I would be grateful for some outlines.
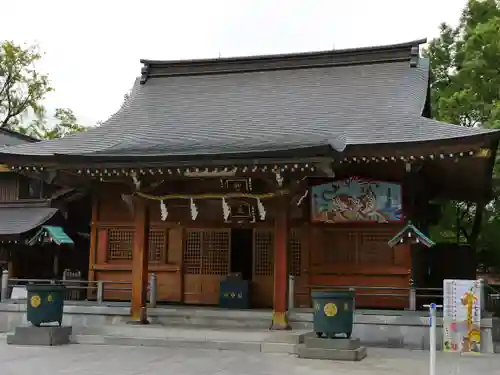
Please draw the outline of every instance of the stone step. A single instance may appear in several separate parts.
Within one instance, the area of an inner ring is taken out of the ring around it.
[[[106,345],[133,346],[158,347],[184,347],[200,349],[229,350],[261,352],[261,342],[255,342],[233,341],[211,340],[204,340],[172,338],[147,338],[131,337],[109,336],[85,335],[74,335],[72,338],[72,343],[81,344]]]
[[[141,346],[180,347],[186,347],[223,350],[254,351],[270,353],[296,353],[296,348],[304,331],[280,331],[258,330],[240,330],[188,327],[169,327],[149,325],[145,326],[117,325],[110,325],[97,328],[76,329],[72,337],[72,343],[83,344]]]
[[[222,317],[198,316],[174,316],[162,317],[161,319],[154,317],[150,318],[151,323],[172,326],[184,325],[203,326],[223,327],[242,328],[247,328],[268,329],[271,324],[271,320],[266,318],[256,318]]]
[[[176,338],[201,340],[221,340],[226,341],[231,340],[256,341],[258,342],[265,341],[287,343],[295,344],[299,342],[301,335],[307,332],[303,330],[281,331],[271,331],[267,329],[243,328],[222,327],[185,325],[169,326],[152,324],[146,325],[113,324],[109,325],[90,327],[72,327],[75,334],[87,335],[110,336],[164,339],[169,338]]]
[[[245,328],[249,328],[268,329],[271,324],[271,313],[258,313],[243,311],[236,311],[232,310],[226,311],[222,310],[210,311],[210,310],[197,313],[194,311],[187,311],[180,309],[178,310],[171,310],[166,312],[162,311],[160,315],[153,315],[149,318],[152,323],[172,326],[185,325],[220,327]],[[307,314],[292,314],[290,318],[290,324],[295,329],[312,329],[312,322]]]
[[[229,350],[242,351],[247,351],[268,353],[297,354],[297,344],[282,342],[252,341],[235,341],[213,340],[170,338],[147,338],[94,335],[83,335],[79,334],[72,336],[71,343],[77,344],[98,345],[144,346],[147,347],[182,347],[200,349]]]

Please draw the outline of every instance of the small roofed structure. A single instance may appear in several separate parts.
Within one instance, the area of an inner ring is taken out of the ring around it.
[[[429,61],[418,54],[424,39],[395,45],[331,51],[204,60],[172,61],[145,60],[128,102],[102,126],[61,139],[1,149],[0,159],[15,171],[44,173],[67,184],[92,186],[94,196],[89,273],[90,278],[122,281],[132,280],[132,319],[145,321],[145,287],[148,272],[158,273],[160,300],[199,304],[217,304],[220,281],[233,272],[242,272],[252,285],[251,299],[254,306],[274,308],[273,328],[287,327],[287,276],[295,275],[295,305],[308,306],[311,288],[338,285],[406,286],[413,281],[411,243],[391,248],[387,243],[411,220],[423,235],[435,216],[431,200],[438,198],[483,201],[491,196],[491,173],[500,134],[493,130],[455,126],[430,119]],[[405,307],[406,299],[363,296],[358,297],[357,306]]]
[[[54,223],[61,224],[65,223],[64,215],[59,211],[62,207],[59,197],[61,190],[57,190],[54,186],[44,185],[38,178],[28,178],[13,172],[7,165],[1,163],[0,168],[0,267],[9,272],[9,278],[23,277],[22,271],[27,271],[29,276],[36,277],[40,268],[40,258],[45,260],[53,255],[50,251],[37,254],[37,250],[28,253],[26,245],[32,244],[33,240],[45,224]],[[5,147],[37,143],[37,139],[6,128],[0,128],[0,146]],[[64,193],[68,193],[67,188]],[[52,190],[56,191],[51,194]]]

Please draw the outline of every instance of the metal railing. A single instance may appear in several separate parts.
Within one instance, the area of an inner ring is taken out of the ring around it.
[[[357,297],[367,296],[372,297],[395,298],[404,298],[408,300],[407,310],[412,311],[420,310],[426,308],[424,306],[434,302],[439,305],[443,305],[443,288],[429,287],[418,287],[411,285],[407,287],[375,286],[365,286],[347,285],[343,286],[319,285],[309,285],[307,289],[350,290],[355,291]],[[481,300],[485,301],[482,305],[482,310],[500,315],[500,286],[497,288],[489,285],[480,278],[482,296]],[[295,283],[295,277],[290,274],[288,282],[288,310],[294,310]]]
[[[106,294],[110,292],[131,294],[133,283],[126,281],[99,280],[97,281],[64,279],[66,280],[40,279],[31,279],[9,278],[8,271],[4,269],[1,278],[0,301],[6,301],[10,298],[13,288],[24,288],[30,284],[60,284],[65,286],[68,291],[77,291],[81,293],[66,293],[66,300],[75,300],[71,297],[77,295],[84,296],[78,300],[95,300],[99,305],[105,302]],[[313,285],[306,288],[313,289],[346,290],[354,290],[358,297],[366,296],[375,297],[408,299],[408,305],[407,310],[416,311],[431,302],[442,304],[443,298],[443,288],[418,288],[414,286],[404,287],[378,286],[359,286],[351,285],[339,286]],[[500,288],[483,283],[484,310],[500,315]],[[149,307],[156,307],[158,295],[157,277],[155,273],[150,273],[147,287]],[[289,274],[287,299],[289,311],[295,308],[294,304],[296,284],[296,278]],[[88,297],[95,295],[95,299]]]
[[[95,299],[98,304],[102,304],[105,300],[106,292],[124,293],[131,293],[132,289],[132,283],[125,281],[97,280],[99,281],[83,280],[74,280],[68,279],[64,280],[46,279],[31,279],[9,278],[8,271],[4,270],[2,274],[1,280],[0,299],[2,302],[8,300],[11,296],[14,288],[26,288],[27,285],[34,284],[57,284],[64,285],[69,293],[65,294],[65,300],[78,300],[89,299],[89,296],[95,295]],[[148,300],[150,307],[156,307],[157,301],[157,277],[155,273],[150,273],[147,287],[148,291]],[[76,295],[82,295],[84,298],[71,298]],[[77,291],[81,293],[71,293]]]

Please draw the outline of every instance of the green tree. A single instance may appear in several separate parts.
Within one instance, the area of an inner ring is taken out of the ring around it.
[[[80,132],[85,131],[86,127],[79,125],[76,117],[71,109],[66,109],[57,108],[54,115],[55,124],[48,124],[45,114],[41,113],[36,119],[26,126],[20,126],[15,129],[20,132],[38,139],[44,139],[44,140],[64,137],[68,135]]]
[[[456,124],[461,126],[474,127],[500,128],[500,0],[469,0],[463,12],[458,26],[454,28],[446,24],[441,24],[439,37],[431,41],[426,51],[431,60],[432,81],[431,92],[433,117],[439,120]],[[479,202],[475,203],[451,202],[443,206],[444,217],[441,224],[436,230],[435,236],[448,237],[452,232],[459,239],[466,241],[479,251],[485,250],[487,246],[500,246],[500,222],[498,218],[497,199],[492,202]],[[487,237],[493,233],[497,233],[495,242]],[[495,174],[500,171],[500,163],[496,163]]]
[[[13,128],[20,124],[20,119],[30,108],[36,115],[40,115],[43,111],[43,107],[41,103],[46,94],[52,90],[47,75],[41,74],[36,70],[35,65],[41,58],[41,54],[37,46],[20,46],[11,41],[0,42],[0,127]]]

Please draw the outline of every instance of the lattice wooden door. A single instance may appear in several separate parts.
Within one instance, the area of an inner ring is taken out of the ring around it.
[[[253,283],[252,298],[252,302],[255,307],[259,307],[268,308],[272,307],[273,301],[273,295],[274,291],[273,287],[274,281],[273,277],[274,273],[274,230],[266,228],[255,228],[253,235],[253,275],[252,279]]]
[[[289,241],[289,274],[293,275],[295,279],[294,292],[294,307],[310,307],[310,294],[308,269],[309,267],[309,258],[307,242],[307,228],[294,228],[290,230]]]
[[[194,229],[188,229],[186,235],[186,245],[184,251],[184,301],[187,303],[218,304],[220,281],[229,273],[230,259],[230,229],[206,229],[202,230]]]

